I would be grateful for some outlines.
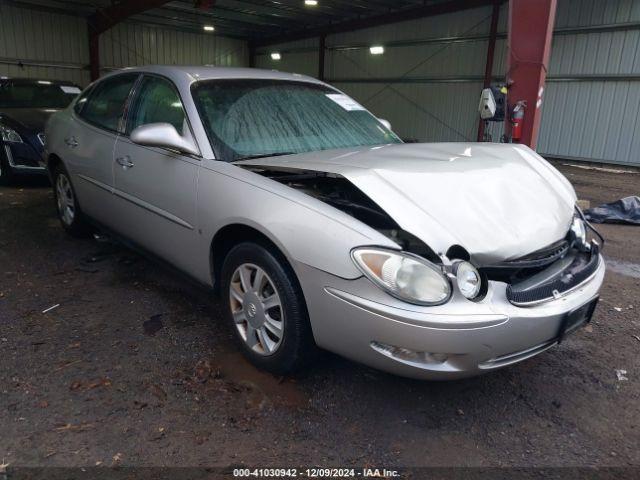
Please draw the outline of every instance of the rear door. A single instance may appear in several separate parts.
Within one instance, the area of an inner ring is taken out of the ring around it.
[[[119,229],[127,237],[186,272],[193,272],[194,263],[193,254],[197,245],[196,190],[200,159],[196,156],[185,155],[162,148],[136,145],[129,138],[130,132],[142,125],[157,123],[171,123],[182,136],[191,136],[191,130],[178,91],[169,79],[155,75],[145,74],[136,89],[135,95],[128,110],[126,131],[116,142],[114,153],[114,191],[118,206]]]
[[[63,159],[68,169],[82,209],[90,216],[109,226],[114,224],[113,212],[111,208],[113,183],[113,151],[118,133],[124,128],[123,121],[124,112],[128,99],[139,74],[131,73],[110,77],[100,82],[76,102],[68,131],[64,139],[64,148]]]

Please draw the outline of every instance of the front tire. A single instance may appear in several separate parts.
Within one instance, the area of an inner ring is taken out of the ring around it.
[[[304,298],[293,271],[282,255],[274,249],[252,242],[246,242],[238,245],[229,252],[223,264],[221,275],[222,299],[229,323],[246,357],[257,367],[273,373],[282,375],[300,371],[310,363],[316,355],[317,349],[313,337]]]
[[[90,228],[81,210],[68,173],[63,165],[59,164],[54,168],[53,175],[53,188],[57,214],[62,226],[69,235],[80,238],[88,236],[90,232]]]

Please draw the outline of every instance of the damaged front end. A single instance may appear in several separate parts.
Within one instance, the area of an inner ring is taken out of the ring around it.
[[[435,252],[419,239],[399,226],[394,219],[350,181],[338,174],[305,170],[282,169],[258,167],[243,167],[302,192],[327,204],[347,214],[379,232],[399,245],[405,251],[422,257],[433,262],[440,263],[441,259]]]
[[[461,245],[451,245],[445,252],[437,253],[419,238],[403,229],[387,212],[348,179],[337,173],[293,168],[250,165],[239,165],[242,167],[304,193],[347,214],[379,232],[394,242],[405,252],[422,258],[440,267],[443,273],[469,300],[480,301],[486,296],[489,282],[493,281],[507,284],[506,293],[507,300],[514,305],[522,307],[533,306],[562,297],[589,281],[597,272],[601,261],[599,244],[595,240],[588,241],[587,229],[591,229],[602,241],[601,237],[578,211],[566,237],[548,246],[518,258],[492,263],[469,266],[472,255]],[[461,286],[464,281],[459,274],[461,266],[467,267],[479,285],[478,291],[471,296],[465,294]]]
[[[523,307],[532,306],[563,297],[583,285],[595,276],[602,260],[600,255],[601,245],[594,239],[588,239],[588,231],[592,232],[604,245],[604,238],[584,218],[581,211],[576,208],[576,215],[566,238],[542,249],[519,258],[486,266],[480,270],[491,280],[507,283],[506,297],[514,305]]]

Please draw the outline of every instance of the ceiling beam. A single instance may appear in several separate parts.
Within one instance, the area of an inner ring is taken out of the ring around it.
[[[170,0],[129,0],[119,2],[98,10],[88,18],[88,22],[93,34],[98,35],[108,30],[120,22],[132,16],[153,8],[159,8]]]
[[[326,25],[292,32],[281,35],[256,40],[256,47],[261,47],[327,35],[375,27],[394,23],[470,9],[493,5],[493,0],[449,0],[442,3],[407,8],[373,16]]]
[[[318,18],[334,18],[346,15],[355,18],[362,14],[374,14],[385,13],[397,6],[385,0],[382,5],[378,2],[374,2],[370,0],[361,0],[345,2],[340,0],[322,0],[315,6],[311,8],[305,6],[301,0],[294,0],[293,2],[284,0],[279,0],[277,4],[271,1],[269,7],[273,9],[278,8],[299,14],[304,13],[314,15]],[[401,3],[396,0],[396,4]]]
[[[126,22],[138,25],[144,25],[160,27],[174,30],[211,36],[213,34],[203,33],[202,23],[194,23],[187,20],[178,19],[174,19],[155,14],[153,12],[139,14],[132,18],[124,21]],[[215,27],[216,36],[222,35],[222,36],[241,39],[245,40],[250,35],[255,34],[256,30],[263,33],[267,31],[264,27],[258,28],[250,26],[223,21],[225,22],[204,22],[207,23],[212,23]]]
[[[215,0],[195,0],[194,7],[195,9],[205,11],[210,9],[214,6]]]
[[[213,11],[196,11],[192,8],[180,6],[179,4],[170,3],[159,10],[160,14],[168,12],[192,18],[197,18],[198,22],[202,23],[203,17],[211,19],[213,21],[226,20],[242,22],[247,24],[271,27],[273,29],[289,28],[295,24],[295,20],[289,18],[277,17],[268,17],[240,12],[217,5]]]
[[[160,7],[169,1],[167,0],[127,0],[114,3],[107,7],[98,9],[93,14],[88,17],[87,21],[89,37],[89,53],[90,75],[91,81],[95,80],[99,77],[100,71],[99,38],[100,34],[108,30],[120,22],[132,16],[143,12],[150,9]]]
[[[285,19],[306,24],[312,24],[316,23],[320,20],[330,20],[333,16],[313,8],[299,9],[280,3],[273,3],[265,4],[265,2],[255,2],[248,0],[225,0],[223,5],[225,9],[232,9],[236,11],[259,16],[264,17]]]

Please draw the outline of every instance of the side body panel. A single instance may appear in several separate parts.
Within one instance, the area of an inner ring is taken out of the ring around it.
[[[198,257],[209,255],[212,239],[221,228],[233,224],[243,224],[254,228],[270,238],[280,249],[294,267],[299,262],[344,278],[356,278],[363,276],[350,258],[350,250],[357,245],[378,245],[390,248],[399,248],[396,244],[383,235],[342,212],[302,193],[254,173],[228,163],[204,159],[198,182],[198,217],[201,236]],[[211,282],[209,266],[202,263],[196,277],[207,284]]]
[[[78,147],[67,146],[67,152],[62,157],[73,178],[72,180],[77,191],[82,208],[90,215],[108,224],[113,212],[109,207],[110,192],[113,186],[113,173],[112,166],[114,146],[118,135],[89,125],[72,115],[69,138],[78,142]]]
[[[200,262],[208,263],[208,257],[199,258],[193,254],[198,240],[196,208],[196,196],[199,161],[159,148],[144,147],[133,143],[127,137],[121,136],[116,142],[113,165],[114,177],[114,194],[111,201],[117,216],[117,224],[115,230],[182,270],[191,274],[197,269]],[[121,165],[117,160],[130,162],[132,166],[128,167]]]
[[[49,151],[59,156],[63,161],[69,173],[80,204],[84,212],[108,226],[113,227],[115,213],[110,204],[111,192],[113,185],[113,173],[112,169],[113,151],[116,140],[117,134],[89,125],[67,109],[62,113],[54,117],[54,133],[46,136],[51,143]]]

